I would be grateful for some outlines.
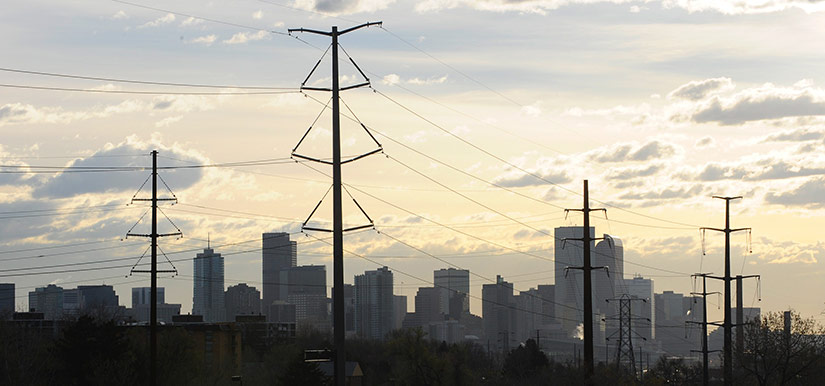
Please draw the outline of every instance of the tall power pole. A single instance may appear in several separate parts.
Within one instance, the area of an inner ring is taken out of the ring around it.
[[[730,273],[730,234],[734,232],[749,230],[752,228],[742,228],[730,229],[730,201],[743,198],[740,196],[729,197],[719,196],[712,197],[725,200],[725,229],[705,227],[700,228],[703,230],[709,230],[721,232],[725,233],[725,273],[723,278],[724,284],[724,320],[723,324],[724,332],[724,345],[723,350],[724,364],[724,384],[727,386],[732,385],[733,381],[732,352],[732,326],[731,303],[731,283],[732,279]]]
[[[158,152],[154,149],[151,153],[153,158],[152,165],[152,172],[150,178],[152,182],[152,198],[136,198],[137,192],[130,202],[151,202],[151,234],[143,234],[127,232],[127,237],[131,236],[136,237],[146,237],[150,238],[151,252],[151,257],[150,270],[135,270],[133,267],[130,273],[150,273],[150,359],[150,382],[152,386],[157,385],[157,273],[177,273],[177,269],[169,270],[157,270],[157,260],[158,238],[169,236],[183,236],[179,229],[172,233],[158,234],[157,225],[157,218],[158,202],[163,201],[172,201],[177,202],[177,198],[158,198],[157,193],[157,181],[158,177],[157,168],[157,158]]]
[[[594,374],[593,324],[592,291],[591,274],[592,269],[603,269],[606,267],[591,267],[591,258],[590,243],[601,238],[594,238],[590,236],[590,212],[595,211],[607,211],[603,208],[590,208],[588,184],[588,180],[583,180],[583,209],[565,209],[566,213],[570,211],[578,211],[583,213],[584,223],[583,230],[583,234],[581,238],[566,238],[562,241],[573,240],[582,241],[583,245],[583,263],[581,267],[567,267],[567,269],[579,269],[583,271],[583,294],[584,312],[583,310],[584,358],[587,379]]]
[[[364,27],[383,24],[379,22],[370,22],[339,31],[337,26],[332,26],[330,32],[301,28],[287,30],[290,34],[294,32],[304,32],[327,36],[331,37],[332,65],[332,89],[322,88],[306,87],[305,83],[312,74],[307,77],[301,87],[302,90],[328,91],[332,93],[332,163],[315,158],[303,156],[295,153],[300,143],[293,150],[293,156],[327,164],[331,164],[333,171],[333,230],[333,305],[334,341],[335,349],[334,372],[335,385],[343,386],[346,380],[345,325],[343,246],[343,232],[372,226],[372,224],[365,226],[347,229],[343,228],[342,206],[341,145],[339,99],[340,91],[369,85],[369,81],[362,71],[356,66],[361,74],[367,81],[363,83],[346,87],[342,89],[339,84],[338,37]],[[328,230],[306,227],[305,221],[303,229],[322,231]],[[370,153],[345,161],[349,162],[377,152]]]
[[[703,321],[699,322],[687,321],[688,324],[702,324],[702,350],[700,351],[703,355],[703,385],[705,386],[709,385],[709,359],[708,354],[719,350],[710,351],[708,348],[708,324],[718,325],[719,327],[720,323],[710,322],[707,321],[707,301],[706,299],[708,294],[721,294],[718,292],[707,292],[707,279],[710,274],[704,273],[698,273],[691,276],[696,277],[702,277],[703,281],[703,289],[701,293],[692,292],[691,295],[701,295],[703,298],[702,310],[703,316]]]

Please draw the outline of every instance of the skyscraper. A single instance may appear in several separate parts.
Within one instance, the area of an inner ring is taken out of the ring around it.
[[[286,301],[287,299],[281,297],[280,284],[280,271],[283,269],[297,266],[297,242],[291,241],[288,233],[280,232],[276,233],[262,233],[262,279],[263,283],[262,292],[263,297],[262,308],[264,312],[268,312],[269,305],[278,300]]]
[[[515,312],[516,306],[515,299],[513,295],[513,285],[507,282],[499,275],[497,275],[495,284],[484,284],[482,287],[482,307],[483,329],[489,346],[498,351],[503,351],[507,350],[511,347],[511,343],[516,337],[516,316]]]
[[[565,271],[569,267],[581,267],[583,263],[583,242],[571,239],[583,237],[583,227],[560,227],[554,229],[555,243],[555,314],[561,323],[564,331],[569,334],[575,333],[577,326],[583,323],[583,275],[581,270],[573,269]],[[591,237],[595,237],[595,227],[590,227],[589,233]],[[591,262],[593,261],[592,257],[593,245],[591,245]]]
[[[453,268],[434,270],[434,283],[440,294],[441,298],[441,313],[448,315],[455,320],[459,320],[462,313],[469,313],[469,270],[461,270]]]
[[[261,302],[260,291],[253,287],[249,286],[245,283],[241,283],[237,285],[228,287],[225,293],[225,299],[226,319],[229,321],[234,321],[237,315],[249,315],[261,313]]]
[[[655,327],[656,321],[656,305],[654,293],[654,285],[653,280],[644,278],[640,276],[636,276],[632,279],[624,279],[624,291],[633,298],[642,299],[646,301],[635,301],[631,302],[631,313],[634,318],[639,318],[640,320],[634,322],[633,330],[640,336],[648,340],[656,339]],[[634,341],[634,348],[638,344]]]
[[[221,322],[225,320],[224,271],[224,260],[219,253],[214,253],[213,249],[206,247],[203,253],[198,253],[193,260],[194,264],[193,313],[202,315],[205,322]]]
[[[621,288],[623,284],[623,245],[621,240],[617,237],[606,234],[604,234],[604,239],[597,244],[592,252],[593,267],[607,267],[607,270],[603,269],[592,270],[593,299],[593,304],[594,312],[603,314],[608,317],[614,316],[617,313],[616,302],[606,302],[607,299],[618,298],[622,293]]]
[[[29,292],[29,308],[31,312],[43,312],[45,320],[56,320],[61,318],[63,313],[63,298],[64,292],[63,288],[50,283],[49,286],[37,288],[33,291]]]
[[[393,300],[393,274],[386,266],[374,271],[367,271],[362,275],[355,275],[355,315],[356,333],[364,338],[377,339],[382,339],[395,327]]]
[[[149,305],[151,300],[151,287],[133,287],[132,290],[132,306],[133,308],[139,305]],[[160,304],[165,303],[165,288],[161,287],[157,287],[157,303]]]

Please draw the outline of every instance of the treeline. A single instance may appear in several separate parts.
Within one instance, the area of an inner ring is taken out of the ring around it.
[[[363,372],[362,385],[567,385],[586,384],[583,369],[573,364],[552,362],[531,339],[501,357],[491,357],[480,345],[469,343],[449,344],[430,341],[421,330],[397,330],[383,341],[353,339],[347,341],[347,359],[359,363]],[[148,332],[146,328],[126,327],[90,317],[82,317],[63,326],[55,339],[54,333],[11,322],[0,322],[0,385],[148,385]],[[322,385],[332,383],[315,362],[304,362],[304,350],[333,349],[327,334],[304,333],[288,341],[275,342],[262,352],[244,343],[241,364],[231,358],[218,362],[195,348],[199,343],[185,328],[162,328],[159,337],[159,379],[161,385],[240,385],[236,377],[241,376],[244,385]],[[803,319],[794,312],[790,332],[786,328],[781,313],[770,313],[746,327],[745,351],[735,353],[735,385],[816,385],[825,380],[825,330],[812,319]],[[632,374],[614,365],[598,365],[591,383],[598,385],[700,385],[702,380],[701,366],[676,359],[661,358],[653,367],[640,374]],[[721,383],[720,371],[713,371],[712,384]]]

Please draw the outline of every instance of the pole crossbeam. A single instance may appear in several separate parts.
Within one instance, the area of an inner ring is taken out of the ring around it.
[[[334,355],[334,383],[338,386],[344,386],[346,382],[345,323],[344,286],[343,232],[351,231],[372,227],[373,223],[370,218],[370,224],[352,227],[347,229],[343,227],[342,183],[341,164],[351,162],[382,151],[379,143],[379,149],[342,162],[341,155],[340,102],[339,92],[347,90],[370,85],[369,81],[342,88],[339,83],[338,37],[342,35],[365,27],[382,25],[382,22],[369,22],[339,31],[337,26],[332,26],[331,31],[323,31],[304,28],[287,29],[290,35],[295,32],[316,34],[330,37],[332,41],[330,48],[332,52],[332,87],[328,89],[309,87],[304,86],[309,77],[301,85],[301,90],[327,91],[332,93],[331,103],[332,111],[332,162],[324,161],[319,159],[296,154],[297,146],[293,150],[293,156],[330,165],[332,166],[333,184],[332,188],[333,198],[333,230],[305,226],[309,219],[303,223],[302,230],[329,232],[333,233],[333,334],[335,350]],[[362,208],[356,203],[357,207],[366,215]],[[314,73],[317,63],[310,74]],[[319,204],[313,212],[318,209]]]

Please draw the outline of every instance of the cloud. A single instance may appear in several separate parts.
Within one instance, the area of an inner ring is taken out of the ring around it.
[[[223,41],[223,43],[228,44],[244,44],[250,41],[254,41],[261,40],[269,36],[268,32],[263,30],[254,33],[246,32],[242,32],[234,34],[231,38]]]
[[[128,18],[128,15],[122,10],[120,10],[110,17],[115,20],[126,19]]]
[[[712,148],[716,146],[716,142],[715,141],[712,137],[709,136],[698,139],[694,144],[694,147],[697,148],[701,149],[706,148]]]
[[[789,191],[780,193],[769,192],[765,196],[765,201],[770,204],[794,207],[821,208],[825,207],[825,177],[816,177],[810,179],[797,187]]]
[[[791,130],[773,134],[762,140],[762,142],[797,142],[816,141],[825,139],[825,132],[812,130],[804,128],[802,129]]]
[[[181,26],[192,26],[200,24],[201,24],[204,20],[193,17],[189,17],[182,22],[181,21]]]
[[[747,166],[739,165],[722,165],[715,163],[710,163],[705,166],[703,170],[696,175],[696,179],[702,181],[737,180],[757,181],[787,179],[791,178],[825,174],[825,167],[813,167],[797,165],[789,161],[767,158],[751,162],[747,162]]]
[[[252,14],[252,18],[256,20],[259,20],[263,18],[264,14],[263,14],[262,10],[258,10]]]
[[[155,123],[155,127],[159,128],[166,127],[179,121],[182,119],[182,116],[176,116],[172,117],[168,117],[161,120]]]
[[[402,79],[399,75],[395,74],[390,74],[382,77],[382,83],[386,85],[408,84],[413,85],[428,85],[441,84],[445,83],[448,79],[447,75],[432,77],[423,79],[418,77],[407,79]]]
[[[697,196],[701,194],[705,190],[703,185],[699,184],[687,187],[675,187],[657,191],[651,191],[628,193],[620,197],[621,199],[628,200],[662,200],[685,199]]]
[[[138,28],[145,28],[156,27],[174,22],[176,18],[174,14],[168,12],[166,15],[156,19],[154,21],[148,22],[142,25],[138,26]]]
[[[633,161],[647,161],[655,159],[660,159],[669,157],[676,153],[676,149],[674,145],[668,144],[655,140],[640,146],[629,144],[620,144],[605,148],[600,149],[587,153],[588,158],[593,159],[600,163]]]
[[[713,97],[701,105],[692,115],[691,119],[698,123],[716,122],[723,125],[736,125],[752,121],[779,119],[789,117],[800,117],[825,115],[825,90],[808,87],[800,88],[796,87],[790,88],[777,87],[771,84],[767,84],[761,87],[749,89],[736,94],[729,98]]]
[[[212,45],[217,39],[217,35],[211,34],[210,35],[198,37],[194,39],[191,40],[190,43],[198,44],[202,44],[208,46]]]
[[[332,15],[339,15],[365,12],[367,13],[374,12],[385,9],[396,0],[295,0],[295,6],[299,8],[316,12]]]
[[[664,8],[670,8],[677,7],[685,9],[691,13],[696,12],[713,11],[728,15],[747,14],[755,14],[779,12],[796,8],[809,13],[814,12],[819,12],[825,10],[825,4],[820,0],[664,0],[662,3]]]
[[[735,88],[735,86],[730,78],[713,78],[700,81],[692,81],[679,87],[668,94],[668,98],[673,99],[685,99],[694,101],[703,99],[707,96],[713,93],[717,93],[729,91]]]
[[[131,193],[138,188],[149,172],[145,170],[137,171],[85,172],[65,172],[54,176],[36,185],[32,193],[32,198],[66,198],[87,194],[116,194]],[[72,161],[66,166],[77,167],[100,167],[104,166],[125,167],[151,167],[151,158],[147,156],[151,150],[158,149],[163,158],[163,167],[182,166],[203,163],[203,160],[190,153],[175,147],[168,147],[155,143],[142,142],[131,136],[125,141],[116,145],[109,145],[90,156]],[[163,179],[175,189],[181,190],[191,186],[201,179],[203,172],[197,169],[175,169],[163,171]]]
[[[541,177],[541,179],[537,178],[532,175],[519,172],[506,176],[502,176],[495,179],[493,182],[501,186],[512,188],[534,186],[540,186],[553,185],[543,180],[550,181],[555,184],[563,184],[573,181],[564,171],[546,171],[535,171],[531,173]]]
[[[615,170],[608,175],[607,178],[609,180],[626,180],[633,179],[641,177],[645,177],[653,175],[660,171],[663,167],[662,165],[654,164],[646,167],[640,168],[628,168]]]

